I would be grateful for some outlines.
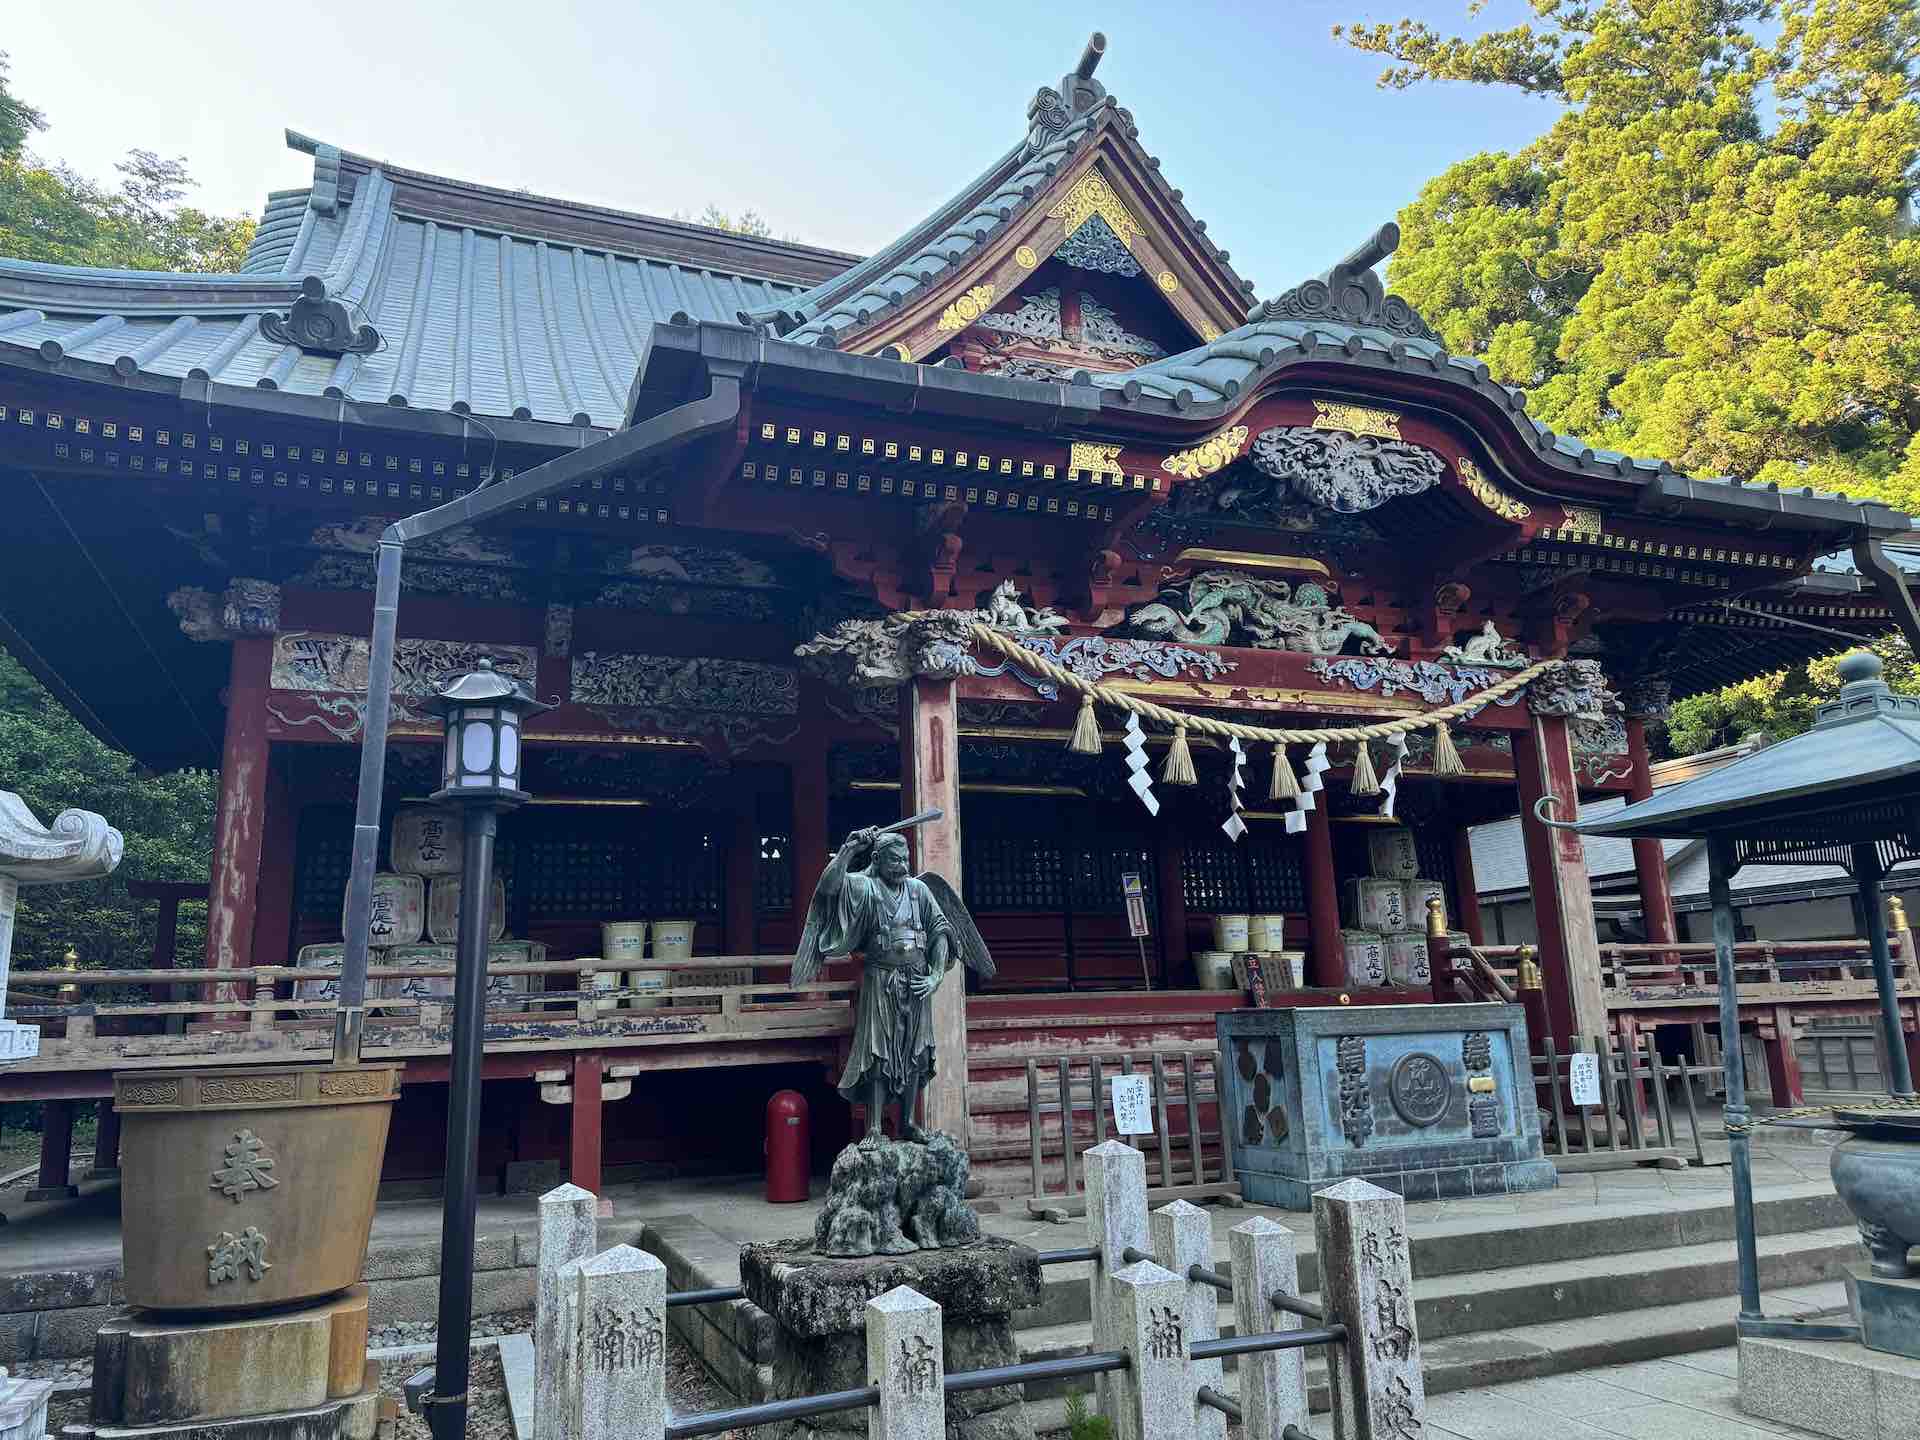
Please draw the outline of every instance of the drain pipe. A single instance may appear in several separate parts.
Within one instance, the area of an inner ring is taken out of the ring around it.
[[[709,394],[628,427],[611,437],[392,524],[382,533],[377,554],[369,677],[345,917],[345,944],[333,1041],[334,1064],[359,1062],[364,1028],[372,888],[378,851],[402,564],[405,545],[490,518],[543,495],[665,454],[731,427],[740,413],[745,362],[708,356]],[[648,357],[643,354],[638,371],[646,373]]]

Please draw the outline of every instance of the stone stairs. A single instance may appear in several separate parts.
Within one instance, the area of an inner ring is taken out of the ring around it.
[[[1500,1226],[1483,1216],[1416,1227],[1412,1234],[1416,1310],[1428,1388],[1431,1394],[1714,1348],[1732,1343],[1737,1284],[1731,1201],[1687,1209],[1584,1215],[1574,1210]],[[1759,1197],[1756,1207],[1763,1306],[1769,1315],[1809,1315],[1845,1307],[1841,1266],[1864,1256],[1846,1210],[1831,1192]],[[1016,1319],[1022,1359],[1041,1359],[1084,1353],[1089,1347],[1087,1265],[1048,1266],[1042,1302]],[[1083,1379],[1028,1386],[1036,1431],[1061,1427],[1066,1393],[1090,1388]],[[1302,1287],[1317,1300],[1318,1269],[1307,1217],[1289,1217],[1299,1239]],[[1324,1355],[1308,1356],[1314,1410],[1327,1406]],[[1215,1267],[1229,1270],[1223,1237],[1217,1238]],[[1221,1333],[1231,1333],[1231,1307],[1222,1298]],[[1234,1360],[1227,1360],[1227,1389],[1235,1390]]]

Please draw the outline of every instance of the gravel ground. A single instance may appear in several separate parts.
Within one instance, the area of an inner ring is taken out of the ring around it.
[[[467,1440],[515,1440],[504,1377],[497,1350],[487,1346],[473,1355],[469,1388],[469,1405],[466,1432]],[[405,1411],[403,1383],[421,1365],[417,1358],[399,1358],[383,1362],[381,1392],[400,1401],[400,1413],[391,1440],[430,1440],[430,1432],[424,1418]]]
[[[372,1328],[369,1334],[369,1349],[374,1350],[410,1346],[432,1346],[437,1340],[437,1327],[433,1321],[396,1322]],[[471,1336],[476,1339],[511,1334],[532,1333],[534,1311],[529,1307],[512,1311],[475,1315],[472,1320]]]

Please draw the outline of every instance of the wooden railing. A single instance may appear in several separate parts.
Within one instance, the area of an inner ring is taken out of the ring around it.
[[[309,967],[263,966],[237,969],[135,969],[15,973],[8,990],[7,1014],[42,1027],[41,1055],[8,1070],[67,1070],[184,1064],[226,1053],[251,1060],[303,1058],[330,1041],[336,998],[305,998],[302,993],[337,981],[337,971]],[[797,988],[788,976],[792,957],[751,955],[607,964],[605,960],[489,963],[487,1050],[562,1048],[589,1038],[595,1047],[834,1034],[851,1030],[851,982],[817,979]],[[365,1048],[370,1059],[445,1051],[453,1003],[451,994],[411,995],[391,993],[396,982],[453,981],[453,965],[370,966]],[[725,969],[780,973],[784,978],[729,985],[687,985],[702,972]],[[676,983],[668,990],[629,987],[626,975],[668,971]],[[602,989],[596,979],[610,973],[620,980]]]

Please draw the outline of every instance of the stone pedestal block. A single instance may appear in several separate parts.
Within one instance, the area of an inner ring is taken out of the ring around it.
[[[1760,1338],[1739,1339],[1739,1408],[1748,1414],[1840,1440],[1907,1440],[1920,1433],[1920,1360],[1876,1352],[1856,1343]]]
[[[62,1440],[373,1440],[382,1412],[379,1362],[367,1361],[359,1390],[354,1394],[305,1409],[239,1417],[144,1426],[76,1424],[63,1427]]]
[[[146,1427],[310,1410],[359,1393],[367,1367],[368,1297],[365,1285],[357,1285],[328,1300],[262,1316],[179,1323],[150,1318],[136,1312],[111,1319],[96,1334],[91,1420],[98,1426]]]
[[[746,1297],[774,1320],[773,1399],[864,1387],[867,1377],[867,1303],[905,1285],[941,1306],[943,1374],[1017,1363],[1020,1358],[1013,1330],[1013,1313],[1039,1303],[1042,1276],[1036,1251],[998,1238],[984,1238],[971,1246],[851,1259],[819,1257],[805,1239],[741,1247],[740,1270]],[[947,1440],[1031,1440],[1032,1431],[1018,1386],[949,1395],[944,1418]],[[785,1433],[794,1440],[815,1436],[837,1440],[868,1434],[868,1411],[848,1411],[794,1423]]]

